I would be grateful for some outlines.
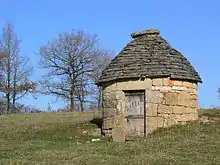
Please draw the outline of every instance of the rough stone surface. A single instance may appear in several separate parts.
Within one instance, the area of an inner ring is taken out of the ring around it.
[[[180,92],[178,95],[178,101],[177,105],[188,106],[189,106],[190,102],[190,94],[186,92]]]
[[[158,113],[161,114],[171,114],[173,111],[173,106],[163,105],[159,105],[158,108]]]
[[[131,81],[119,82],[117,84],[117,90],[121,91],[124,90],[137,90],[138,87],[139,90],[143,89],[141,90],[147,89],[151,89],[152,87],[152,80],[150,79],[146,79],[143,81],[139,80],[135,81]]]
[[[103,119],[103,125],[102,126],[103,130],[108,130],[113,128],[114,126],[114,119],[112,118],[107,118]]]
[[[163,127],[163,117],[147,117],[147,129],[146,127],[147,131],[146,131],[148,134],[153,132],[155,130],[160,127]]]
[[[162,86],[163,84],[163,79],[159,78],[155,79],[153,79],[153,85],[156,86]]]
[[[174,86],[183,86],[183,82],[181,81],[176,80],[174,81],[173,82]]]
[[[180,93],[166,93],[164,96],[164,100],[166,105],[177,105],[178,101],[177,97],[178,99],[178,94]]]
[[[113,141],[118,142],[124,142],[125,140],[125,128],[121,127],[116,127],[112,129],[112,135]]]
[[[149,103],[157,104],[161,104],[163,100],[163,94],[158,91],[154,91],[150,90],[152,91],[146,90],[145,92],[146,98],[146,102]]]
[[[160,127],[168,127],[177,124],[185,124],[190,121],[197,120],[198,116],[197,107],[198,109],[198,91],[196,83],[187,82],[176,80],[171,80],[168,78],[157,78],[156,81],[149,79],[136,80],[121,82],[117,82],[118,85],[110,84],[111,87],[106,87],[103,91],[103,103],[104,117],[102,131],[105,136],[112,137],[114,141],[124,141],[128,125],[126,125],[125,112],[126,114],[126,100],[125,91],[130,90],[140,90],[145,91],[145,100],[147,120],[146,124],[147,134],[152,132],[156,129]],[[141,123],[136,122],[136,126],[140,125],[140,127],[143,127],[143,120],[136,120]],[[137,131],[137,137],[141,133]],[[158,84],[156,86],[153,84]]]
[[[155,90],[163,92],[171,91],[173,89],[169,86],[157,86],[153,87],[153,90]]]
[[[172,86],[172,90],[179,91],[186,91],[187,88],[183,86]]]
[[[163,83],[163,86],[168,86],[169,84],[170,79],[168,78],[164,78],[162,79]]]
[[[163,118],[164,116],[164,120],[163,127],[168,127],[173,125],[178,124],[178,121],[176,120],[174,115],[172,115],[164,114]]]
[[[147,116],[157,116],[157,115],[158,111],[157,113],[158,108],[158,104],[154,104],[148,103],[147,105],[146,103],[147,111]]]
[[[195,109],[198,105],[198,104],[197,100],[190,100],[190,107]]]
[[[192,83],[190,82],[183,82],[183,86],[190,88],[192,88]]]
[[[103,111],[105,118],[115,116],[117,113],[117,109],[115,108],[107,108],[107,107],[103,109]]]
[[[191,108],[186,107],[188,108],[181,106],[174,106],[173,109],[172,113],[177,114],[184,114],[188,113],[186,114],[191,113],[195,113],[195,109]]]
[[[197,95],[193,94],[190,95],[190,100],[197,100]]]
[[[104,101],[109,100],[107,101],[115,100],[117,97],[117,91],[114,91],[106,93],[103,95],[103,99]]]
[[[104,101],[103,99],[103,106],[106,108],[116,108],[117,104],[117,101],[115,100],[110,100]]]

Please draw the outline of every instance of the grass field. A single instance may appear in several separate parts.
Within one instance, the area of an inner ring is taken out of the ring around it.
[[[203,124],[193,123],[183,126],[175,126],[168,129],[160,129],[151,134],[145,139],[140,139],[134,142],[129,142],[121,143],[111,142],[104,138],[97,142],[91,142],[92,136],[79,134],[76,127],[79,126],[83,129],[92,129],[98,127],[89,121],[100,116],[100,113],[51,113],[29,114],[0,116],[0,165],[23,165],[21,164],[29,165],[33,164],[40,165],[97,165],[101,164],[114,165],[161,165],[191,165],[195,164],[202,165],[220,165],[220,111],[216,110],[200,110],[200,116],[208,116],[214,122]]]

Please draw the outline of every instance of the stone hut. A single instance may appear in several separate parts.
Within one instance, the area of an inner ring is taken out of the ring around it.
[[[102,87],[103,124],[102,129],[103,134],[106,136],[112,137],[114,141],[124,141],[139,136],[145,136],[158,128],[170,126],[176,124],[185,124],[186,122],[193,121],[198,119],[198,83],[203,83],[199,75],[186,58],[178,51],[170,46],[166,40],[160,36],[160,31],[151,29],[149,30],[143,31],[131,34],[133,40],[125,46],[123,50],[116,56],[104,70],[97,84]]]

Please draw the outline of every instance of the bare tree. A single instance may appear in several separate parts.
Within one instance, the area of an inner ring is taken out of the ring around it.
[[[97,53],[92,62],[92,66],[93,70],[90,74],[85,74],[87,75],[82,74],[77,80],[76,89],[76,94],[78,106],[80,110],[80,111],[84,111],[86,106],[90,109],[92,106],[92,109],[101,109],[101,87],[97,86],[96,83],[101,75],[102,72],[104,68],[108,65],[111,60],[113,53],[113,52],[102,50]]]
[[[7,112],[9,113],[11,103],[14,107],[15,106],[16,102],[16,100],[20,99],[26,95],[29,90],[29,89],[33,89],[34,84],[30,82],[29,78],[32,71],[32,68],[28,66],[28,58],[20,55],[20,45],[21,41],[18,38],[15,32],[14,26],[11,24],[5,24],[7,25],[3,28],[2,35],[1,43],[3,48],[6,50],[7,54],[3,59],[3,68],[2,70],[3,74],[2,76],[3,84],[1,88],[1,92],[4,92],[6,96],[7,104]]]
[[[91,77],[94,83],[96,83],[100,77],[102,73],[102,72],[107,66],[110,62],[112,58],[114,53],[109,51],[101,51],[103,52],[99,52],[101,53],[97,55],[93,65],[94,65],[94,69],[91,75]],[[98,109],[102,108],[101,107],[102,90],[100,86],[95,86],[93,90],[94,95],[95,97],[95,101],[96,99]]]
[[[52,94],[58,97],[62,98],[70,103],[70,111],[75,111],[75,102],[79,100],[79,96],[83,95],[76,95],[80,93],[86,94],[82,87],[86,84],[84,78],[91,74],[94,70],[93,65],[97,55],[100,51],[98,44],[98,40],[96,36],[92,36],[87,34],[83,31],[79,30],[73,30],[68,33],[63,33],[58,35],[58,38],[50,41],[44,46],[40,47],[40,53],[41,57],[40,64],[41,67],[47,69],[48,73],[44,76],[44,80],[41,83],[45,94]],[[78,81],[81,80],[81,83]]]
[[[3,82],[2,83],[3,73],[3,67],[4,69],[3,64],[3,60],[6,56],[7,55],[3,48],[1,47],[1,43],[0,46],[0,86],[2,86]]]

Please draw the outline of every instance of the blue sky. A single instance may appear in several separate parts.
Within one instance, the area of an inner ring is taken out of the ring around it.
[[[216,0],[203,1],[195,0],[196,1],[188,0],[181,1],[171,0],[153,0],[155,1],[139,0],[132,1],[126,0],[112,0],[110,1],[96,0],[91,1],[87,0],[43,0],[33,1],[21,0],[17,1],[13,0],[0,0],[0,29],[7,23],[14,23],[17,33],[22,40],[21,51],[23,55],[27,55],[31,60],[31,65],[36,66],[40,56],[36,53],[42,45],[46,43],[47,41],[56,37],[58,33],[68,31],[72,29],[82,29],[88,33],[92,34],[97,33],[103,47],[118,52],[131,40],[130,33],[139,31],[151,28],[155,28],[160,30],[162,36],[175,48],[182,52],[201,75],[203,83],[199,85],[199,107],[220,106],[220,101],[218,98],[217,89],[220,85],[220,64],[220,1]],[[36,100],[30,98],[22,101],[40,108],[47,108],[49,102],[53,100],[51,97],[40,97]],[[38,80],[43,72],[36,68],[34,71],[33,79]],[[59,103],[55,103],[51,105],[58,108],[63,105]]]

